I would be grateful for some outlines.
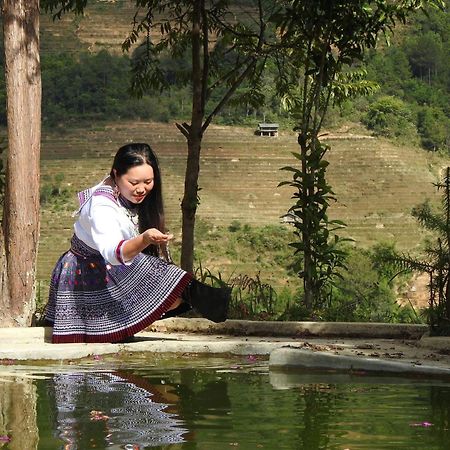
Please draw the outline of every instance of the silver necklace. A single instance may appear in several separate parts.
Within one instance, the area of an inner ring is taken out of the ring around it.
[[[131,206],[131,202],[121,196],[119,198],[119,203],[122,209],[126,216],[132,224],[134,230],[134,234],[137,235],[139,230],[139,217],[138,210],[137,208],[129,207]]]

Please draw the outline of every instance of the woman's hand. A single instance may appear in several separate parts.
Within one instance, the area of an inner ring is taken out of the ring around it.
[[[125,241],[122,247],[122,254],[124,261],[129,261],[151,244],[157,245],[166,243],[172,239],[173,239],[173,234],[165,234],[155,228],[150,228],[142,233],[135,237]]]
[[[147,245],[154,244],[158,244],[165,243],[173,239],[173,234],[165,234],[155,228],[151,228],[149,229],[148,229],[142,233],[144,239],[147,244]]]

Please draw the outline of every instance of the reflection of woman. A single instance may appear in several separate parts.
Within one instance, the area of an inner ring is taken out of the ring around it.
[[[53,327],[53,343],[78,342],[117,342],[128,338],[160,318],[193,308],[206,318],[218,322],[226,320],[227,311],[230,298],[230,290],[209,287],[193,279],[191,275],[162,259],[167,252],[167,243],[173,237],[165,231],[160,169],[155,155],[147,144],[129,144],[120,148],[115,157],[110,176],[97,185],[79,194],[80,206],[71,244],[71,249],[60,258],[52,274],[49,299],[45,313],[46,319]]]
[[[54,375],[52,392],[56,406],[56,424],[58,437],[68,444],[68,449],[105,448],[124,448],[125,444],[132,448],[142,448],[184,442],[184,436],[187,432],[182,422],[175,414],[167,412],[168,405],[161,402],[157,392],[153,393],[153,387],[144,381],[138,382],[139,386],[134,382],[136,377],[129,378],[125,374],[101,373],[70,373]]]

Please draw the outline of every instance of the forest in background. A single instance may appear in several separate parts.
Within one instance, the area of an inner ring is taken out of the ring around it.
[[[380,49],[368,53],[362,66],[367,72],[367,79],[379,82],[380,88],[376,95],[348,101],[340,108],[332,109],[327,119],[326,127],[333,127],[344,121],[361,122],[376,135],[416,143],[428,150],[450,152],[450,48],[449,43],[450,25],[449,14],[431,10],[427,16],[420,12],[398,33],[390,46],[382,45]],[[135,119],[165,122],[186,119],[190,113],[190,92],[177,79],[175,72],[185,68],[184,73],[189,73],[189,61],[181,59],[174,63],[169,57],[165,63],[168,68],[174,67],[173,76],[169,73],[167,81],[171,88],[163,92],[149,92],[139,99],[130,96],[130,55],[113,55],[104,50],[96,54],[85,52],[42,52],[43,103],[43,126],[54,127],[61,125]],[[285,128],[291,128],[291,124],[272,88],[277,69],[268,64],[263,88],[264,102],[258,109],[241,102],[232,102],[220,114],[217,121],[225,125],[255,126],[258,121],[279,122]],[[0,125],[6,125],[5,107],[6,97],[4,77],[0,75]],[[240,88],[243,93],[247,90],[245,85]],[[3,51],[0,57],[3,65]]]

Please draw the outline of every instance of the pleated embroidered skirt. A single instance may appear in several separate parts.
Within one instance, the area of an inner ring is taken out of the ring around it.
[[[99,253],[74,236],[71,243],[71,249],[59,259],[53,271],[50,286],[49,300],[45,310],[45,318],[53,327],[52,343],[113,342],[125,339],[146,328],[170,308],[189,283],[193,276],[173,264],[169,264],[157,257],[141,254],[135,257],[130,265],[109,265]]]

